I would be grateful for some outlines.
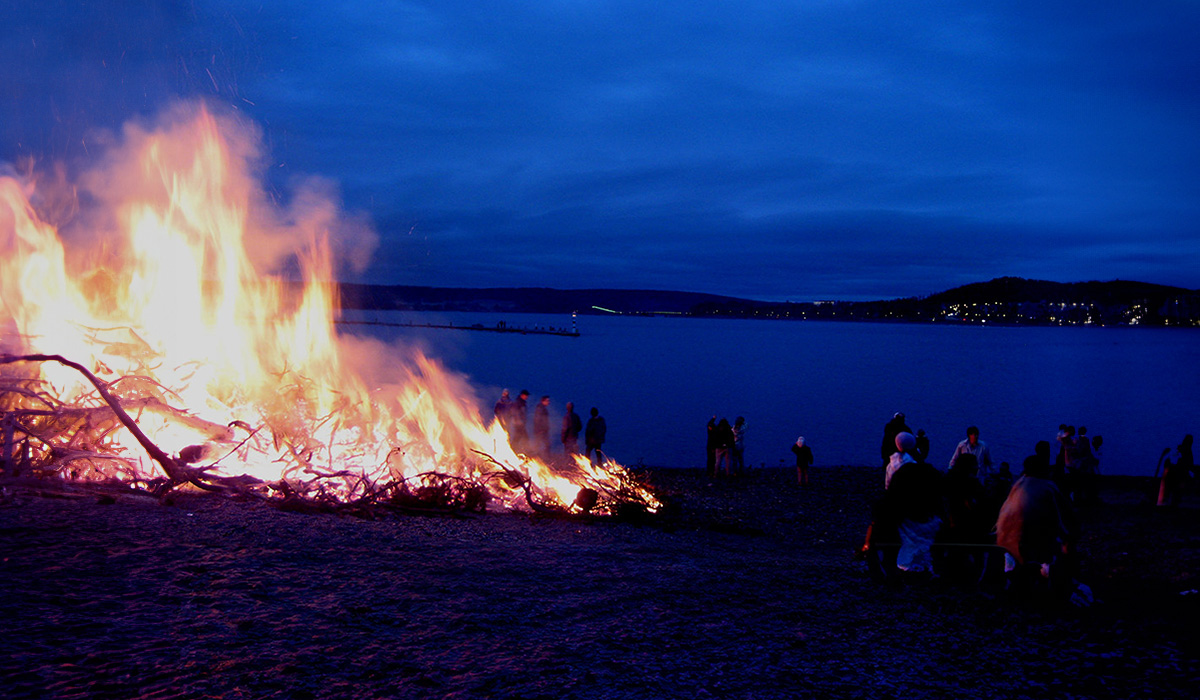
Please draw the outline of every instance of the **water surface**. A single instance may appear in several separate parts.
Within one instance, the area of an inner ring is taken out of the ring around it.
[[[925,428],[932,441],[932,462],[943,467],[969,424],[978,426],[996,461],[1009,461],[1017,469],[1038,439],[1052,440],[1060,422],[1087,426],[1090,434],[1104,436],[1102,469],[1109,473],[1150,474],[1163,447],[1175,446],[1186,432],[1196,433],[1200,416],[1200,329],[998,327],[834,322],[797,322],[617,316],[579,316],[580,338],[375,326],[342,327],[348,331],[419,343],[448,367],[469,376],[478,391],[481,410],[488,414],[501,389],[529,389],[534,399],[549,393],[555,417],[570,399],[585,421],[590,407],[597,406],[608,423],[608,452],[622,463],[688,467],[703,466],[706,423],[711,416],[748,419],[747,461],[755,466],[794,463],[788,448],[802,434],[813,448],[818,464],[876,464],[884,424],[897,410],[905,413],[912,429]],[[399,322],[497,325],[502,319],[510,326],[571,327],[571,317],[510,314],[350,312],[346,318]]]

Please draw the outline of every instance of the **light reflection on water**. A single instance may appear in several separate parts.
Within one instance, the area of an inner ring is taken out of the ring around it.
[[[747,418],[747,463],[757,465],[794,464],[789,448],[799,434],[813,447],[817,464],[877,464],[883,425],[896,411],[904,411],[913,430],[923,427],[932,439],[932,462],[943,468],[970,423],[978,426],[996,461],[1010,461],[1016,473],[1038,439],[1052,440],[1060,422],[1083,426],[1105,438],[1102,467],[1104,473],[1152,474],[1160,451],[1200,428],[1200,329],[991,327],[827,322],[785,322],[609,316],[579,316],[579,338],[374,326],[349,326],[342,330],[419,343],[446,365],[471,377],[486,416],[501,388],[528,389],[534,398],[549,393],[556,418],[570,399],[585,421],[589,407],[597,406],[608,423],[608,452],[622,463],[691,467],[703,466],[706,423],[711,415]],[[571,327],[570,316],[465,313],[347,312],[347,319],[494,326],[503,319],[510,326]]]

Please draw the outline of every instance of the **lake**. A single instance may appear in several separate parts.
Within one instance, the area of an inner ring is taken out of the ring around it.
[[[377,326],[342,326],[340,330],[418,346],[472,381],[482,414],[488,415],[502,388],[531,391],[530,410],[540,395],[550,394],[555,425],[569,399],[586,422],[589,408],[598,407],[608,423],[607,453],[621,463],[700,468],[705,463],[705,426],[710,417],[747,418],[747,465],[795,464],[789,446],[802,434],[813,448],[817,465],[877,465],[883,427],[896,411],[904,412],[913,431],[923,427],[931,439],[931,461],[943,469],[968,425],[977,425],[996,462],[1009,461],[1016,474],[1037,440],[1053,440],[1059,423],[1087,426],[1090,435],[1103,435],[1103,473],[1152,475],[1161,449],[1177,445],[1185,433],[1195,433],[1200,419],[1200,329],[998,327],[909,324],[772,321],[618,316],[579,316],[580,337]],[[445,323],[570,328],[571,317],[513,314],[381,312],[351,311],[344,318],[395,323]]]

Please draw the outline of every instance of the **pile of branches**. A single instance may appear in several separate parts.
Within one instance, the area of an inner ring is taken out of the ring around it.
[[[314,447],[276,436],[293,463],[280,481],[266,482],[251,476],[224,476],[213,472],[221,459],[199,465],[208,455],[203,445],[184,448],[177,456],[166,453],[145,434],[133,416],[149,409],[212,433],[234,435],[243,430],[245,438],[227,454],[231,454],[261,431],[239,420],[226,426],[211,424],[168,405],[168,390],[146,377],[123,377],[107,383],[84,366],[59,355],[29,354],[0,356],[0,366],[18,363],[55,362],[81,373],[94,388],[94,393],[68,406],[55,397],[44,380],[0,375],[0,473],[6,479],[54,480],[111,492],[114,486],[169,502],[174,494],[190,488],[236,498],[258,500],[289,511],[338,513],[373,519],[390,513],[431,512],[442,513],[485,512],[495,486],[520,493],[531,512],[565,516],[586,516],[597,511],[619,515],[644,514],[648,505],[635,484],[623,483],[615,489],[583,487],[572,505],[552,502],[539,495],[527,475],[519,468],[503,464],[485,453],[477,452],[478,463],[463,472],[480,475],[471,477],[431,471],[410,477],[375,481],[360,472],[319,470],[312,463]],[[121,428],[130,432],[151,459],[161,468],[162,476],[145,477],[135,460],[123,455],[110,436]],[[122,383],[137,388],[122,393]]]

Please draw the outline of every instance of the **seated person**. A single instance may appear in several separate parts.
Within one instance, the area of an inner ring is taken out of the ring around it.
[[[932,465],[915,462],[910,455],[915,448],[915,438],[909,433],[901,433],[895,438],[898,451],[891,459],[885,494],[873,509],[873,522],[868,534],[864,551],[879,558],[869,558],[869,562],[882,568],[877,573],[886,577],[892,575],[896,568],[909,571],[926,571],[931,569],[930,545],[941,526],[943,510],[941,487],[941,473]]]
[[[885,469],[885,489],[890,488],[891,480],[898,469],[904,465],[918,462],[914,456],[916,452],[916,443],[915,438],[911,433],[901,432],[895,438],[896,451],[891,454]]]
[[[938,538],[939,542],[950,545],[939,550],[938,562],[939,572],[962,581],[978,580],[985,560],[985,550],[969,547],[990,543],[989,529],[995,517],[989,518],[987,493],[977,477],[977,463],[974,454],[963,453],[955,462],[943,479],[943,495],[945,507],[945,522]]]

